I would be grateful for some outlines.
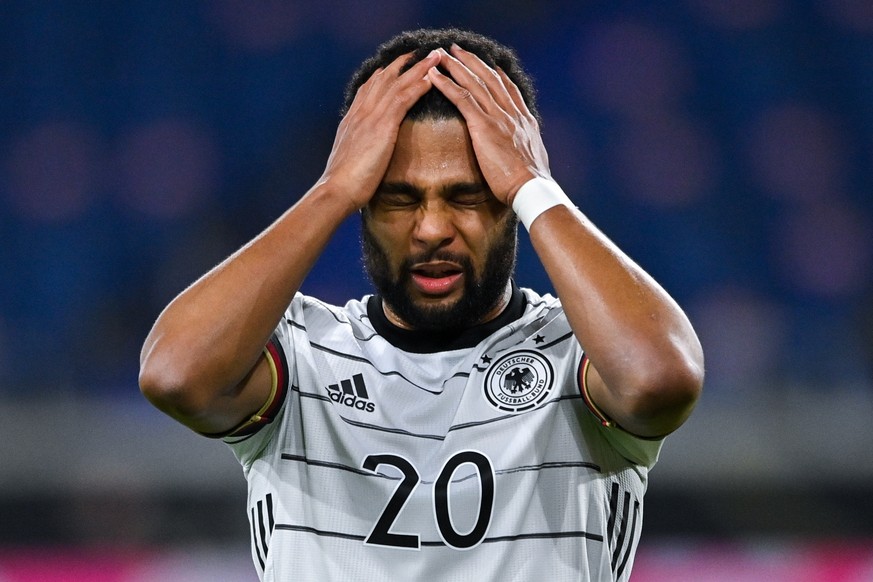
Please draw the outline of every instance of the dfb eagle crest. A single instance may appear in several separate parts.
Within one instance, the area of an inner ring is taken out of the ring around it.
[[[484,394],[490,405],[502,412],[519,413],[534,409],[546,401],[553,387],[554,375],[552,366],[548,359],[539,352],[531,350],[518,350],[506,354],[499,358],[488,368],[484,384]]]

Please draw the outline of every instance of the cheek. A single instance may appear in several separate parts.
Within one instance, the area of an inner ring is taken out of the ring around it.
[[[501,243],[506,234],[507,228],[507,224],[505,220],[494,220],[482,221],[480,220],[464,230],[464,238],[477,268],[481,268],[486,260],[490,250]]]
[[[510,271],[514,266],[518,249],[517,221],[514,216],[507,220],[502,220],[497,223],[489,233],[487,248],[483,248],[484,261],[510,265]],[[480,273],[489,268],[488,264],[482,266]],[[498,265],[489,266],[493,269]]]
[[[368,227],[364,227],[368,231],[371,240],[379,249],[391,272],[396,275],[400,265],[405,257],[403,239],[403,235],[395,225],[383,222],[371,221]]]
[[[490,250],[496,243],[489,238],[481,238],[470,242],[464,252],[468,257],[474,272],[477,278],[481,277],[485,270],[489,259]]]

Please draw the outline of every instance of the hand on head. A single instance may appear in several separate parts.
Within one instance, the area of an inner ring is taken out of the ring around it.
[[[413,105],[432,88],[436,88],[458,109],[465,120],[480,169],[495,197],[508,207],[520,187],[534,176],[550,177],[547,155],[536,119],[527,106],[519,89],[502,70],[492,68],[474,54],[454,45],[449,52],[441,48],[433,51],[407,70],[402,71],[411,54],[401,55],[386,67],[377,69],[359,88],[340,125],[321,182],[329,182],[357,208],[364,207],[376,190],[387,168],[394,150],[400,125]]]
[[[453,44],[451,54],[440,48],[440,64],[451,76],[444,75],[433,65],[428,71],[428,78],[461,112],[466,122],[481,171],[496,197],[506,205],[511,205],[513,197],[524,183],[537,176],[549,177],[548,157],[540,134],[539,125],[525,103],[518,88],[502,70],[491,68],[476,55]]]
[[[399,127],[411,106],[433,86],[426,72],[440,61],[440,55],[435,51],[404,72],[400,72],[410,55],[404,55],[396,59],[387,67],[378,69],[358,90],[348,111],[339,125],[331,152],[324,172],[319,182],[332,184],[335,192],[348,197],[355,209],[365,206],[377,188],[387,168],[395,147]]]

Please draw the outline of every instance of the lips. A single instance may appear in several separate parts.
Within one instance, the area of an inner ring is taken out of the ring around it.
[[[415,287],[423,294],[439,296],[448,294],[458,287],[463,274],[463,269],[457,264],[445,262],[434,262],[414,265],[411,270],[411,279]]]

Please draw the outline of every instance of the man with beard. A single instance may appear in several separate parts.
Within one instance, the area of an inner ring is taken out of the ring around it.
[[[666,292],[591,224],[551,179],[530,83],[511,50],[481,35],[451,29],[412,31],[393,38],[363,64],[350,83],[344,115],[322,177],[305,196],[261,234],[178,296],[160,315],[142,350],[140,386],[156,406],[198,432],[225,439],[241,462],[247,478],[253,559],[261,580],[628,580],[639,538],[648,469],[656,462],[663,437],[683,424],[699,395],[703,376],[701,347],[686,317]],[[361,210],[364,259],[377,293],[336,308],[297,292],[301,283],[341,221]],[[523,223],[560,299],[517,287],[512,280],[518,221]]]

